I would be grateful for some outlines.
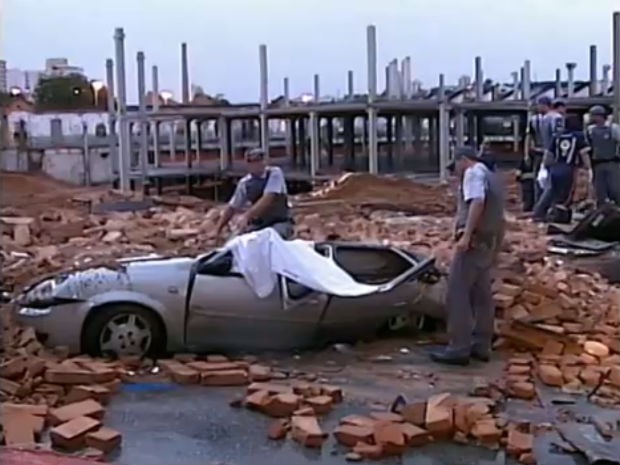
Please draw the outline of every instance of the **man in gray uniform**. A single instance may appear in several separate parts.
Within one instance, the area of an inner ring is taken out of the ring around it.
[[[501,181],[497,174],[489,170],[478,158],[474,149],[469,146],[456,149],[454,166],[457,175],[461,179],[455,225],[455,252],[449,273],[446,303],[449,343],[445,349],[431,352],[431,358],[437,362],[455,365],[467,365],[472,357],[479,360],[489,361],[494,325],[494,308],[491,285],[491,270],[502,244],[504,233],[504,189]]]
[[[591,150],[590,156],[593,169],[593,181],[597,204],[599,206],[608,201],[613,202],[620,207],[620,126],[616,123],[606,124],[607,113],[604,107],[597,105],[590,109],[590,113],[593,123],[586,129],[586,140],[590,146]]]
[[[293,235],[293,223],[288,202],[287,189],[285,179],[281,169],[275,166],[267,166],[264,161],[264,152],[260,149],[252,149],[246,153],[245,157],[249,173],[240,180],[230,201],[216,227],[216,236],[220,237],[223,229],[229,222],[235,214],[243,212],[239,225],[239,232],[250,232],[270,227],[276,230],[283,238],[288,239]]]

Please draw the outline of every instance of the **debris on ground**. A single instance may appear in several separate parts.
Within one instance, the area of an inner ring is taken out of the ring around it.
[[[323,431],[320,417],[336,410],[343,397],[341,388],[320,383],[282,383],[273,368],[251,361],[178,354],[173,358],[157,361],[163,375],[180,384],[201,384],[205,386],[247,386],[247,396],[231,402],[274,418],[266,436],[278,441],[287,436],[308,447],[320,447],[329,433],[350,450],[346,460],[376,459],[433,441],[446,440],[503,448],[522,463],[535,463],[531,443],[536,429],[500,419],[498,398],[504,396],[535,401],[538,396],[537,386],[542,383],[570,394],[580,393],[598,405],[613,407],[620,405],[620,290],[595,273],[580,272],[546,256],[547,239],[539,226],[510,216],[505,244],[499,258],[493,286],[497,312],[495,349],[506,353],[505,376],[486,392],[470,399],[447,393],[409,402],[401,412],[368,412],[344,418],[333,432]],[[146,254],[199,254],[213,247],[212,232],[221,210],[210,202],[180,197],[154,198],[154,206],[136,211],[93,213],[93,206],[125,197],[102,189],[85,190],[63,186],[47,199],[42,192],[29,194],[25,200],[15,195],[4,198],[0,214],[2,288],[17,291],[47,275],[98,265],[116,267],[118,258]],[[48,428],[53,446],[88,454],[108,453],[122,442],[121,435],[102,424],[106,404],[122,382],[131,381],[131,374],[142,369],[144,360],[128,358],[115,361],[97,360],[84,356],[69,358],[66,348],[45,349],[30,328],[14,327],[6,306],[1,313],[4,351],[0,360],[0,396],[2,404],[2,432],[6,446],[34,447]],[[309,198],[300,198],[295,212],[297,236],[312,240],[339,239],[390,243],[436,257],[439,267],[447,271],[453,249],[450,217],[408,217],[393,210],[412,204],[423,213],[447,214],[454,206],[446,186],[425,186],[405,180],[351,175]],[[343,201],[336,209],[324,208],[327,201]]]

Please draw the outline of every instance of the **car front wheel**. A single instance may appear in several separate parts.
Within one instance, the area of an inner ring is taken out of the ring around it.
[[[139,306],[125,305],[118,305],[108,306],[98,309],[92,309],[95,313],[87,320],[83,335],[82,346],[84,351],[94,356],[143,356],[160,354],[165,349],[165,331],[162,324],[156,314],[149,310]]]

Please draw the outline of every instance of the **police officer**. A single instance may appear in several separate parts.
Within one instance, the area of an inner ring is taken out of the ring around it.
[[[254,231],[270,227],[276,230],[283,238],[288,239],[293,235],[293,223],[288,201],[286,182],[281,169],[276,166],[267,166],[264,161],[264,152],[260,149],[253,149],[246,152],[245,158],[248,170],[248,174],[241,179],[236,187],[235,191],[216,227],[216,234],[219,239],[223,229],[229,222],[235,213],[240,213],[249,206],[242,215],[239,224],[239,231],[244,232]]]
[[[545,117],[551,110],[552,100],[548,97],[542,95],[537,101],[535,113],[531,118],[527,127],[525,156],[520,166],[517,176],[522,188],[522,196],[523,208],[525,212],[531,211],[535,203],[543,192],[535,179],[540,167],[545,148],[545,142],[543,138],[543,122]]]
[[[491,171],[480,160],[475,150],[470,147],[459,147],[455,152],[455,160],[452,167],[461,180],[459,189],[458,206],[455,224],[455,254],[450,268],[446,301],[449,345],[444,349],[431,352],[431,359],[437,362],[458,365],[467,365],[472,357],[486,362],[490,356],[494,322],[494,309],[491,286],[491,268],[500,249],[504,233],[504,190],[499,175]]]
[[[598,207],[608,200],[620,206],[620,126],[616,123],[606,124],[607,113],[604,107],[597,105],[589,109],[593,124],[589,125],[586,131],[586,139],[591,148],[591,156],[593,171],[594,190]]]
[[[578,167],[582,167],[587,170],[591,182],[592,176],[592,169],[588,153],[589,149],[583,134],[581,119],[576,115],[568,115],[565,119],[563,133],[554,135],[549,149],[545,152],[543,163],[549,172],[549,185],[535,206],[533,218],[537,221],[545,220],[548,212],[551,207],[558,204],[568,206],[571,200]]]

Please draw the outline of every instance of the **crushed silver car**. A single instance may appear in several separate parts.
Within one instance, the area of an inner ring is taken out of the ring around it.
[[[349,342],[372,335],[395,319],[426,315],[433,318],[443,318],[440,289],[443,279],[434,267],[434,260],[391,246],[328,242],[315,244],[315,250],[332,260],[360,283],[383,284],[382,291],[359,297],[341,297],[319,293],[282,276],[278,276],[278,285],[272,294],[259,299],[241,275],[233,271],[231,252],[221,249],[196,257],[165,258],[153,257],[120,260],[117,268],[95,268],[47,279],[32,286],[17,298],[17,321],[34,328],[43,342],[50,346],[67,345],[72,353],[84,352],[92,354],[141,355],[183,351],[200,352],[214,350],[282,350],[305,348],[329,342]]]

